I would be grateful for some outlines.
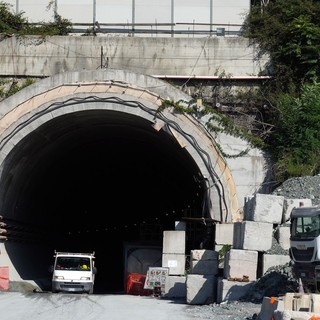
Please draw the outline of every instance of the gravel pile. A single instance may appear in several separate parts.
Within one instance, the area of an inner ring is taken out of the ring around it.
[[[285,198],[292,199],[296,198],[297,199],[311,199],[313,205],[320,205],[320,174],[314,176],[308,176],[293,178],[288,180],[284,182],[281,186],[274,190],[272,194],[284,196]]]

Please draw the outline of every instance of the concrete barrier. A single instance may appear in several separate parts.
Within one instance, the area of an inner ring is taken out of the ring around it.
[[[232,249],[225,253],[224,266],[224,278],[228,279],[229,277],[234,278],[243,278],[243,276],[247,276],[251,282],[257,279],[257,273],[258,253],[257,251]]]
[[[234,222],[234,237],[233,248],[236,249],[252,250],[261,251],[268,251],[272,246],[273,228],[273,224],[269,223],[262,222],[248,221],[241,222]]]

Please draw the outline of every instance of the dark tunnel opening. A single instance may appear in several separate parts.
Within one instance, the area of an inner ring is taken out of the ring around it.
[[[156,131],[148,120],[116,111],[90,111],[86,110],[60,116],[49,121],[26,136],[7,157],[2,172],[2,214],[8,226],[8,238],[6,248],[11,260],[22,279],[35,280],[45,291],[50,280],[47,270],[53,259],[54,250],[61,251],[90,252],[95,251],[98,273],[96,277],[96,292],[123,292],[126,266],[125,248],[127,244],[162,247],[163,230],[174,230],[176,221],[187,220],[187,251],[198,246],[208,230],[201,222],[203,201],[205,192],[198,167],[185,148],[181,147],[174,138],[163,130]]]

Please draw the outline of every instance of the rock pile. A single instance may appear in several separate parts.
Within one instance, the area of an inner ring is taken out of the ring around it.
[[[296,198],[297,199],[311,199],[313,205],[320,205],[320,174],[314,176],[308,176],[293,178],[287,180],[280,186],[273,191],[274,195],[284,196],[285,198],[292,199]]]

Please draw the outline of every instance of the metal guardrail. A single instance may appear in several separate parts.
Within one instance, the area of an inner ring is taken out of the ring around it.
[[[176,35],[204,35],[227,36],[241,36],[241,24],[221,24],[199,23],[183,23],[185,22],[177,23],[99,23],[98,21],[95,23],[73,23],[71,29],[70,33],[89,34],[87,35],[94,34],[94,35],[101,34],[127,34],[130,36],[134,36],[135,34],[170,35],[173,37]],[[45,25],[44,23],[32,23],[32,25],[38,26]]]

